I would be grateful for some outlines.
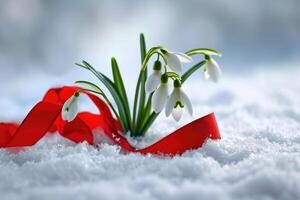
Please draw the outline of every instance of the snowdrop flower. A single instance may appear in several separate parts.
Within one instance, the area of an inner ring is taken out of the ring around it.
[[[182,67],[181,63],[188,63],[193,61],[191,57],[183,53],[180,53],[170,52],[166,50],[161,50],[161,51],[166,59],[167,60],[167,64],[173,71],[181,73],[180,72],[182,71]]]
[[[212,58],[208,56],[206,56],[206,64],[204,66],[204,78],[207,79],[211,78],[214,82],[218,82],[220,79],[222,73],[220,68],[217,62]]]
[[[79,93],[77,92],[65,102],[62,109],[62,119],[65,120],[69,122],[73,121],[78,113],[78,101]]]
[[[186,108],[186,109],[191,116],[193,113],[192,105],[188,97],[183,91],[181,88],[181,83],[177,80],[175,80],[174,83],[174,87],[173,91],[170,96],[166,105],[165,112],[166,116],[168,117],[172,113],[173,118],[177,121],[178,121],[181,119],[183,112],[184,109]]]
[[[153,67],[153,71],[151,75],[150,75],[146,81],[145,87],[146,91],[150,93],[157,89],[158,85],[159,86],[161,78],[161,62],[158,60],[156,60]]]
[[[153,109],[156,113],[160,113],[163,109],[164,108],[169,94],[168,93],[168,84],[167,86],[168,79],[167,75],[163,74],[161,77],[161,81],[160,85],[156,91],[155,89],[155,91],[152,98],[152,103]]]

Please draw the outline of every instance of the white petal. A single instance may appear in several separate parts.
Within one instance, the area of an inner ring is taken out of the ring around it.
[[[165,109],[165,113],[167,117],[171,114],[174,107],[177,99],[176,100],[177,96],[176,93],[176,89],[174,89],[169,98],[166,105]]]
[[[62,114],[62,119],[64,120],[69,121],[69,112],[65,111],[62,111],[61,116]]]
[[[181,90],[181,93],[180,93],[182,101],[187,110],[190,115],[194,114],[193,113],[193,110],[191,102],[187,95]]]
[[[210,76],[207,71],[204,71],[203,75],[204,73],[204,76],[203,76],[205,80],[207,80],[211,77]]]
[[[69,109],[70,104],[72,101],[72,97],[70,98],[66,101],[65,102],[63,106],[61,114],[62,114],[62,119],[64,120],[68,120],[69,118],[69,112],[66,110]]]
[[[189,56],[183,53],[174,53],[179,59],[182,63],[189,63],[193,61],[193,59]]]
[[[161,84],[158,89],[154,92],[152,99],[153,101],[153,110],[157,113],[161,112],[163,109],[166,103],[166,101],[168,97],[168,88],[167,84]]]
[[[178,106],[172,110],[172,115],[175,120],[178,121],[181,119],[183,112],[183,108],[182,108],[179,106]]]
[[[68,120],[69,122],[74,120],[76,117],[78,113],[78,104],[77,97],[76,99],[70,108],[69,113],[69,118]]]
[[[178,57],[176,57],[178,56],[172,53],[168,53],[167,56],[167,64],[173,71],[177,72],[181,72],[182,70],[181,62],[180,61]]]
[[[221,74],[222,73],[220,68],[217,62],[211,58],[209,62],[208,60],[208,68],[207,66],[208,73],[210,77],[214,82],[218,82],[220,80]]]
[[[161,77],[159,76],[161,76],[161,72],[159,71],[153,71],[153,72],[148,78],[145,85],[146,92],[149,92],[150,93],[154,91],[159,85]]]
[[[78,97],[75,97],[73,96],[71,97],[64,103],[61,114],[62,115],[62,119],[67,121],[69,122],[75,119],[76,116],[78,112]]]

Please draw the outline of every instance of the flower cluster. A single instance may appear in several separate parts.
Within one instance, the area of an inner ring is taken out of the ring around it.
[[[185,108],[191,116],[193,114],[193,110],[192,105],[190,100],[184,91],[183,91],[180,77],[178,73],[181,73],[182,69],[182,63],[188,63],[194,61],[191,57],[183,53],[176,53],[165,50],[160,50],[162,51],[162,55],[167,62],[165,63],[173,72],[169,77],[167,71],[162,75],[162,65],[160,61],[156,60],[154,64],[152,74],[148,78],[146,82],[146,92],[150,93],[154,92],[152,97],[153,103],[153,109],[156,113],[160,113],[165,107],[165,113],[167,117],[172,113],[173,118],[178,122],[181,118]],[[218,82],[221,75],[221,71],[219,66],[215,60],[209,56],[206,56],[206,63],[203,68],[204,75],[205,79],[211,78],[213,81]],[[174,87],[171,95],[169,95],[168,84],[168,78],[172,78]]]
[[[136,87],[132,113],[131,111],[126,91],[116,59],[112,58],[111,60],[113,76],[113,80],[98,71],[85,61],[77,65],[90,71],[100,80],[110,93],[114,101],[114,105],[99,86],[88,81],[77,81],[76,83],[90,87],[81,89],[100,95],[107,103],[120,123],[124,133],[130,132],[131,136],[144,136],[147,131],[158,115],[165,109],[165,114],[168,118],[172,113],[173,118],[177,121],[181,119],[183,112],[186,111],[191,115],[193,114],[193,108],[190,100],[184,91],[182,86],[187,79],[196,71],[202,67],[205,79],[209,78],[215,82],[218,82],[221,76],[221,71],[219,66],[212,56],[221,56],[221,53],[213,49],[201,48],[192,49],[184,53],[180,53],[172,52],[161,46],[157,46],[150,48],[147,52],[144,35],[140,34],[140,43],[142,63]],[[62,118],[69,122],[75,119],[78,112],[78,99],[80,92],[79,90],[69,99],[65,103],[62,110]],[[183,73],[182,63],[194,62],[191,56],[199,54],[204,55],[204,59],[189,68]],[[154,54],[158,58],[154,61],[151,76],[147,75],[147,67]],[[169,89],[171,80],[173,88],[170,94]]]

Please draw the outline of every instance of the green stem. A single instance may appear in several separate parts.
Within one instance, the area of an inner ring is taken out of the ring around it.
[[[141,122],[141,126],[138,127],[136,131],[138,133],[140,133],[141,128],[142,130],[142,125],[145,123],[149,116],[151,111],[152,101],[152,97],[154,93],[153,91],[148,97],[148,99],[142,115],[141,117],[142,121],[139,122]]]
[[[150,127],[153,123],[160,113],[158,113],[152,112],[151,115],[150,115],[142,126],[142,129],[140,131],[140,135],[143,136],[144,136]]]
[[[142,119],[143,111],[145,103],[146,95],[145,86],[146,80],[148,75],[147,74],[148,72],[147,67],[146,65],[145,70],[142,76],[140,90],[139,100],[137,118],[137,125],[139,125],[141,123]],[[142,65],[144,61],[146,56],[147,51],[146,48],[146,44],[145,39],[143,34],[140,34],[140,45],[141,59],[141,63]],[[136,134],[139,132],[134,132],[133,135],[136,136]]]
[[[136,122],[137,106],[139,97],[138,93],[139,94],[141,83],[142,79],[147,67],[147,64],[152,55],[158,51],[161,47],[152,47],[147,53],[144,60],[142,65],[141,68],[138,79],[136,87],[134,100],[133,111],[133,118],[132,122],[133,126],[133,132],[137,131],[136,130]]]
[[[120,119],[121,119],[120,122],[123,130],[126,132],[129,130],[130,125],[130,121],[127,119],[126,112],[124,109],[125,106],[123,101],[115,85],[110,79],[100,72],[94,69],[90,64],[85,61],[82,61],[83,64],[77,64],[76,62],[77,65],[89,70],[90,71],[105,85],[110,92],[117,105],[119,113]]]
[[[222,56],[222,53],[214,49],[204,48],[195,48],[197,49],[192,49],[184,53],[190,56],[200,54],[207,55],[211,55]]]
[[[198,63],[193,66],[188,70],[181,76],[181,83],[183,84],[192,74],[206,63],[206,61],[204,60]]]

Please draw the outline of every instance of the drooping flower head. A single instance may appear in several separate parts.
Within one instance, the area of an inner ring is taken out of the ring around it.
[[[78,113],[78,102],[79,92],[77,92],[65,102],[62,109],[61,116],[62,114],[62,119],[67,121],[69,122],[73,121],[76,117]]]
[[[175,80],[174,83],[174,88],[166,105],[165,112],[166,116],[168,117],[172,113],[173,118],[177,121],[179,121],[181,118],[184,110],[186,109],[191,116],[193,113],[192,105],[188,97],[184,92],[181,87],[181,84],[179,80]]]
[[[180,63],[188,63],[193,61],[191,57],[183,53],[181,53],[171,52],[165,49],[161,49],[161,51],[167,61],[167,65],[174,71],[180,73],[182,70],[182,64]]]
[[[153,67],[153,71],[151,75],[148,78],[146,82],[145,87],[146,91],[150,93],[157,89],[157,88],[159,85],[161,81],[161,67],[162,65],[160,61],[158,60],[157,59],[154,63]]]
[[[167,99],[169,95],[168,91],[168,87],[167,82],[168,82],[168,78],[166,74],[163,74],[161,77],[161,81],[159,86],[155,91],[152,98],[152,105],[154,112],[159,113],[162,111],[165,106]]]
[[[218,64],[213,58],[209,56],[205,56],[206,62],[206,63],[203,67],[204,71],[204,75],[205,79],[207,79],[211,78],[214,82],[218,82],[220,80],[222,73],[220,68]]]

